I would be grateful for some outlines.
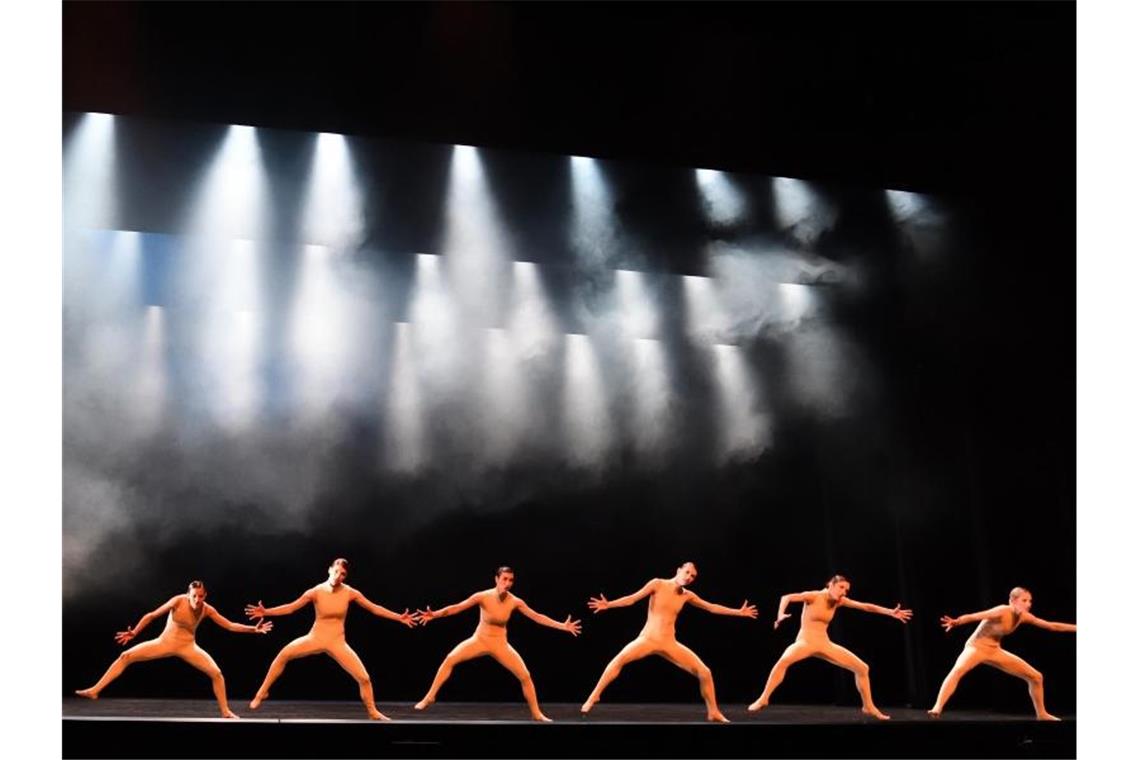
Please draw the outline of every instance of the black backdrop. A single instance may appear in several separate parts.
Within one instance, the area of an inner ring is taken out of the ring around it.
[[[722,702],[750,702],[794,629],[771,632],[779,593],[820,586],[833,571],[854,580],[853,597],[886,604],[899,600],[916,609],[906,630],[890,620],[843,611],[831,628],[834,637],[870,662],[877,701],[883,706],[930,702],[965,632],[948,638],[936,626],[937,615],[979,609],[1003,601],[1008,588],[1021,583],[1035,592],[1036,610],[1044,618],[1075,618],[1072,6],[1029,6],[1034,35],[1015,35],[1009,9],[980,20],[977,9],[953,12],[942,8],[892,26],[879,6],[863,6],[872,41],[848,41],[838,15],[794,36],[808,60],[782,90],[759,101],[732,87],[764,68],[754,61],[710,88],[736,104],[708,111],[757,114],[764,106],[788,118],[779,128],[763,120],[753,133],[712,116],[704,132],[691,103],[650,62],[686,76],[690,95],[715,78],[697,54],[675,55],[690,35],[676,9],[643,21],[627,8],[608,26],[589,14],[576,27],[528,17],[537,11],[404,9],[365,20],[385,23],[382,40],[405,28],[443,46],[437,65],[385,76],[380,100],[371,98],[370,71],[394,71],[398,51],[383,46],[371,69],[362,46],[343,43],[365,27],[307,8],[311,37],[301,35],[301,9],[247,7],[230,23],[216,11],[189,21],[184,10],[70,4],[64,8],[65,108],[383,135],[642,159],[626,166],[631,177],[701,164],[844,181],[854,197],[899,179],[896,184],[934,191],[955,212],[951,252],[935,265],[916,267],[902,247],[848,241],[873,275],[870,294],[834,304],[833,318],[861,344],[881,380],[875,403],[841,419],[819,419],[783,402],[779,442],[757,460],[717,469],[696,464],[664,473],[617,467],[597,482],[568,483],[563,475],[535,468],[495,473],[496,483],[471,495],[453,494],[447,518],[418,523],[376,500],[411,510],[419,499],[435,498],[430,483],[393,482],[376,473],[359,449],[374,434],[367,420],[349,424],[317,506],[300,529],[267,530],[255,523],[202,524],[164,541],[163,522],[144,521],[101,549],[91,562],[110,562],[116,552],[145,547],[146,564],[113,587],[67,595],[63,607],[64,692],[93,681],[117,649],[110,634],[199,576],[222,613],[238,618],[242,604],[262,598],[268,604],[289,600],[320,579],[333,556],[354,561],[350,581],[379,603],[439,606],[488,585],[495,565],[509,563],[518,571],[516,591],[544,613],[582,615],[586,633],[577,640],[518,619],[510,636],[534,673],[542,700],[581,700],[602,666],[641,627],[642,608],[588,616],[585,598],[603,590],[610,598],[693,558],[702,569],[696,588],[706,598],[737,605],[745,596],[761,607],[758,623],[685,612],[679,636],[712,666]],[[348,622],[349,639],[372,672],[379,701],[418,699],[443,655],[471,630],[473,614],[412,632],[354,610]],[[535,110],[530,120],[513,119],[512,95],[551,107],[562,88],[530,81],[518,64],[525,50],[550,45],[568,51],[581,28],[627,86],[646,85],[630,101],[600,84],[598,102],[624,118],[588,120],[579,115],[563,131],[546,129],[566,114]],[[134,121],[136,147],[176,133],[180,153],[127,155],[118,223],[124,229],[165,231],[178,202],[149,193],[155,176],[194,171],[194,145],[208,146],[219,133],[210,127]],[[309,627],[309,612],[277,621],[272,637],[244,638],[203,627],[200,640],[225,671],[234,701],[253,692],[277,647]],[[1047,696],[1055,711],[1075,709],[1075,647],[1073,638],[1029,629],[1017,633],[1009,646],[1047,674]],[[636,664],[607,693],[607,700],[697,700],[696,683],[663,661]],[[121,696],[205,696],[205,682],[179,662],[159,662],[133,668],[113,689]],[[324,658],[295,662],[274,691],[274,698],[355,698],[355,684]],[[778,700],[857,703],[849,677],[814,661],[795,668]],[[179,454],[177,436],[157,442],[135,471],[152,510],[208,509],[191,494],[163,492],[163,471]],[[445,699],[511,700],[519,697],[510,676],[488,661],[461,667],[441,696]],[[1028,710],[1023,685],[995,673],[979,673],[962,683],[957,704]],[[368,251],[432,251],[438,227],[431,218],[375,228]],[[918,75],[912,61],[923,41],[915,30],[956,18],[955,29],[971,29],[973,53],[962,52],[951,30],[928,39],[930,79]],[[499,186],[525,196],[524,165],[547,159],[502,153]],[[254,82],[284,82],[270,75],[285,50],[310,45],[291,82],[253,90]],[[465,19],[508,35],[507,62],[486,61],[493,35],[464,35]],[[686,246],[666,247],[651,264],[684,274]],[[793,47],[768,29],[766,55],[785,63]],[[701,27],[725,36],[725,49],[736,50],[727,22],[700,15]],[[507,215],[507,225],[523,237],[531,234],[525,214]],[[872,52],[872,41],[895,40],[897,56]],[[478,61],[466,83],[455,73],[455,61]],[[840,44],[827,64],[805,53]],[[805,20],[781,5],[772,23]],[[75,453],[64,417],[65,468]],[[236,53],[241,32],[264,32]],[[509,486],[515,479],[537,484],[522,494]],[[351,83],[319,86],[351,70]]]

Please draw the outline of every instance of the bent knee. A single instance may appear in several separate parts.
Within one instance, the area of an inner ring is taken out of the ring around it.
[[[533,680],[529,671],[524,671],[516,675],[521,684],[526,685],[532,684]]]
[[[1028,673],[1025,677],[1026,681],[1033,685],[1043,685],[1044,677],[1041,672],[1035,670]]]
[[[695,675],[702,680],[710,679],[712,676],[711,669],[706,665],[699,665],[694,671]]]
[[[852,666],[851,670],[857,675],[863,677],[869,675],[870,668],[867,664],[863,662],[859,662]]]

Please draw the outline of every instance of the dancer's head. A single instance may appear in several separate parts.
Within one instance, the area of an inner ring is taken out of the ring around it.
[[[688,561],[677,567],[674,579],[680,586],[687,586],[694,582],[698,574],[697,568],[694,562]]]
[[[206,589],[203,583],[199,580],[192,580],[188,586],[187,594],[192,608],[197,609],[199,605],[203,602],[207,595]]]
[[[1021,587],[1015,587],[1010,591],[1009,600],[1010,604],[1018,614],[1024,614],[1030,610],[1032,603],[1032,595],[1028,589]]]
[[[348,572],[348,560],[344,558],[337,558],[331,564],[328,569],[328,583],[334,588],[340,585],[346,577]]]
[[[851,585],[847,578],[842,575],[836,574],[827,582],[827,591],[832,600],[837,601],[847,596]]]
[[[496,571],[495,577],[496,591],[500,594],[504,594],[512,588],[515,576],[513,569],[508,566],[500,566]]]

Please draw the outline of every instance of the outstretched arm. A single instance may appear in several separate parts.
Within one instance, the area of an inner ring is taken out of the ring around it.
[[[394,613],[381,605],[374,603],[369,600],[360,592],[354,589],[354,595],[352,598],[355,602],[376,616],[402,623],[408,627],[412,628],[416,625],[413,614],[406,608],[402,614]]]
[[[272,628],[272,622],[261,619],[254,625],[249,625],[232,622],[219,613],[212,605],[206,604],[206,615],[217,624],[225,629],[233,632],[250,633],[268,633]]]
[[[650,580],[638,591],[633,594],[627,595],[611,601],[606,599],[603,594],[596,598],[591,598],[587,604],[595,613],[616,607],[624,607],[634,604],[653,592],[657,580]]]
[[[897,604],[893,609],[880,606],[875,604],[859,602],[843,596],[841,603],[842,606],[849,607],[859,610],[888,616],[899,620],[905,624],[911,618],[913,613],[910,609],[902,609],[901,604]]]
[[[125,645],[140,633],[152,620],[165,614],[171,610],[180,598],[176,595],[154,610],[143,615],[135,626],[131,627],[124,631],[116,632],[115,639],[120,645]]]
[[[460,613],[479,603],[479,591],[469,597],[464,601],[459,603],[447,606],[439,610],[433,611],[429,605],[425,610],[417,610],[413,617],[418,622],[422,625],[424,625],[434,619],[441,617],[445,617]]]
[[[254,605],[246,605],[245,611],[248,618],[262,618],[268,616],[278,616],[287,615],[297,611],[307,604],[312,600],[312,588],[304,593],[295,601],[287,604],[274,607],[266,608],[261,601]]]
[[[1076,624],[1054,622],[1048,621],[1026,612],[1023,616],[1024,622],[1055,632],[1067,632],[1076,633]]]
[[[987,610],[959,616],[958,617],[942,616],[939,622],[948,633],[953,628],[957,626],[970,624],[984,620],[997,619],[1008,609],[1008,605],[999,605]]]
[[[778,627],[782,621],[792,617],[785,611],[789,603],[800,603],[810,601],[817,592],[809,591],[805,592],[786,594],[781,597],[777,615],[773,627],[774,629]]]
[[[561,623],[543,614],[532,610],[522,599],[518,599],[518,608],[521,613],[535,622],[545,626],[568,632],[577,637],[580,632],[580,621],[571,620],[572,616],[568,615],[567,620]]]
[[[698,608],[715,614],[755,618],[757,617],[757,611],[755,605],[750,605],[746,599],[740,608],[732,608],[717,604],[708,602],[704,600],[695,593],[689,592],[691,595],[689,602]]]

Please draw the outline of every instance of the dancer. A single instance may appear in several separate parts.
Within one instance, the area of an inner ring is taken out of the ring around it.
[[[402,623],[410,628],[415,626],[412,614],[406,609],[403,614],[398,614],[370,601],[360,592],[344,583],[348,570],[348,560],[339,557],[328,567],[328,580],[306,591],[295,602],[266,609],[261,602],[246,606],[246,615],[256,620],[268,616],[289,615],[311,602],[315,609],[314,625],[307,634],[287,644],[274,659],[264,680],[250,704],[250,708],[256,710],[268,696],[270,687],[280,676],[289,660],[321,653],[328,654],[357,681],[361,700],[373,720],[389,720],[375,706],[370,678],[361,660],[345,639],[344,623],[350,602],[355,602],[377,616]]]
[[[272,629],[272,622],[260,621],[253,626],[231,622],[205,601],[207,593],[202,581],[194,580],[189,585],[186,593],[173,597],[156,609],[144,615],[135,626],[115,634],[115,640],[121,645],[125,645],[132,640],[153,620],[168,612],[166,625],[159,637],[136,645],[122,652],[95,685],[75,692],[79,696],[96,700],[104,688],[121,675],[128,666],[136,662],[174,656],[179,657],[211,678],[214,693],[223,717],[231,719],[239,718],[228,708],[223,675],[212,657],[195,642],[196,629],[203,617],[208,617],[228,631],[265,634]]]
[[[857,688],[862,699],[862,712],[881,720],[890,718],[873,704],[869,676],[869,666],[849,650],[832,642],[828,636],[827,629],[838,607],[847,607],[892,617],[904,623],[911,619],[912,611],[897,604],[893,610],[873,604],[858,602],[847,597],[851,584],[843,575],[837,575],[830,579],[823,590],[782,595],[774,628],[792,616],[785,611],[789,603],[803,602],[801,625],[795,642],[786,649],[773,668],[761,696],[748,707],[748,711],[757,711],[767,707],[772,694],[783,680],[788,666],[812,656],[820,658],[854,673]]]
[[[999,605],[985,611],[955,617],[941,616],[941,624],[947,632],[958,626],[978,622],[978,626],[967,640],[962,652],[941,685],[934,707],[927,712],[933,717],[939,717],[962,677],[979,664],[986,664],[1026,681],[1035,711],[1037,720],[1060,720],[1046,711],[1044,700],[1043,675],[1021,658],[1004,650],[1001,645],[1002,638],[1014,631],[1022,622],[1052,631],[1076,633],[1076,624],[1050,622],[1031,614],[1032,595],[1026,588],[1016,587],[1010,591],[1009,604]]]
[[[756,608],[745,600],[741,608],[735,609],[705,601],[687,588],[697,578],[697,568],[693,562],[686,562],[679,567],[672,579],[651,579],[636,593],[610,601],[603,595],[589,600],[589,607],[596,613],[612,608],[629,606],[649,596],[647,621],[639,635],[619,652],[606,667],[593,691],[580,709],[582,714],[587,714],[599,700],[604,690],[620,673],[624,665],[651,655],[660,656],[699,678],[701,696],[705,701],[708,721],[729,722],[717,707],[713,678],[710,670],[693,651],[675,639],[675,622],[686,602],[714,614],[757,618]]]
[[[515,578],[514,572],[510,567],[502,566],[496,571],[494,588],[474,593],[464,601],[435,611],[430,608],[416,613],[417,620],[422,626],[437,618],[451,616],[478,605],[480,609],[480,620],[473,635],[459,644],[444,658],[426,695],[413,707],[417,710],[424,710],[436,700],[437,693],[450,676],[455,665],[480,656],[489,655],[511,672],[519,680],[533,720],[551,722],[540,710],[533,681],[522,658],[507,640],[507,623],[512,613],[517,610],[536,623],[567,632],[576,637],[580,632],[580,621],[574,620],[569,616],[561,623],[532,609],[520,598],[510,592]]]

